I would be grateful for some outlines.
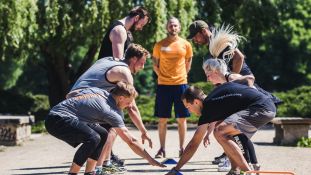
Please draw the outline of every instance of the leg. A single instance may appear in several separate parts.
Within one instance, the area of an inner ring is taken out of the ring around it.
[[[187,122],[186,118],[177,118],[178,126],[179,139],[179,143],[180,151],[183,151],[184,147],[185,137],[187,130]]]
[[[168,118],[172,117],[171,116],[171,113],[173,101],[171,90],[171,86],[165,85],[158,85],[157,88],[156,92],[155,111],[155,116],[159,118],[158,121],[158,131],[160,143],[160,148],[158,152],[155,157],[158,158],[165,157],[165,143],[167,128],[167,124]]]
[[[226,155],[232,160],[232,168],[241,168],[239,169],[246,171],[251,169],[243,156],[243,155],[240,149],[236,143],[232,140],[231,135],[236,135],[240,133],[239,131],[234,128],[231,124],[227,124],[223,122],[223,123],[220,124],[215,128],[214,133],[216,139],[221,145],[225,151]]]
[[[240,148],[245,159],[248,163],[251,163],[250,158],[249,149],[247,144],[250,142],[251,142],[245,135],[241,133],[242,134],[238,134],[233,136],[234,140]]]
[[[104,161],[106,160],[110,160],[110,155],[112,148],[112,146],[116,138],[116,136],[117,136],[115,131],[111,129],[110,130],[108,136],[107,141],[103,148],[99,158],[98,159],[96,166],[102,166]]]
[[[183,154],[185,138],[187,130],[187,120],[186,118],[190,116],[190,114],[188,110],[184,105],[181,99],[182,94],[183,94],[188,87],[188,85],[184,84],[182,85],[180,85],[176,86],[173,92],[174,92],[174,106],[175,116],[177,120],[178,124],[179,140],[179,149],[180,147],[179,156],[180,158],[182,154]]]
[[[88,158],[87,161],[85,169],[86,174],[87,172],[91,172],[94,171],[97,161],[90,158]]]
[[[166,118],[159,118],[158,129],[159,134],[160,146],[161,149],[165,150],[165,143],[166,137],[167,127],[167,123],[168,119]]]

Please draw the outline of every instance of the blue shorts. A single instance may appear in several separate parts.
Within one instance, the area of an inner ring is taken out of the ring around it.
[[[187,83],[182,85],[157,85],[156,93],[155,112],[154,116],[161,118],[171,118],[172,106],[174,103],[174,107],[175,117],[178,118],[183,118],[191,116],[188,110],[184,105],[181,99],[181,96],[188,87]]]

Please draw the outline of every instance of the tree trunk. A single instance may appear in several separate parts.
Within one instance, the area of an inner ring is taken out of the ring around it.
[[[92,44],[91,46],[90,44],[88,51],[84,57],[84,58],[81,63],[78,69],[73,78],[74,79],[71,79],[72,84],[74,84],[77,79],[91,66],[95,57],[95,53],[96,54],[98,49],[98,45],[96,44]]]
[[[49,94],[49,99],[50,105],[51,107],[57,104],[64,99],[69,90],[69,74],[68,59],[56,54],[50,54],[53,52],[49,52],[49,49],[41,49],[44,55],[47,71],[48,80]]]

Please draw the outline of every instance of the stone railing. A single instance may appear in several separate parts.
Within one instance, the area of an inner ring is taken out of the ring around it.
[[[10,115],[0,115],[0,145],[4,145],[8,146],[17,145],[21,144],[24,141],[30,138],[31,132],[31,125],[34,121],[34,116]]]
[[[273,140],[274,143],[280,145],[296,145],[297,141],[302,137],[304,137],[308,138],[308,133],[310,128],[311,122],[311,118],[288,117],[287,117],[279,117],[275,118],[271,121],[274,125],[275,127],[275,136]]]

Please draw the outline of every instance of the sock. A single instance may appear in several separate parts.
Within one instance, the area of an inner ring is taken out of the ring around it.
[[[242,134],[238,134],[238,135],[233,136],[234,139],[237,144],[241,150],[244,157],[247,162],[249,163],[251,162],[250,159],[250,155],[247,142],[250,141],[246,136],[247,135]]]
[[[103,163],[103,165],[107,166],[111,166],[112,164],[110,160],[105,160]]]

